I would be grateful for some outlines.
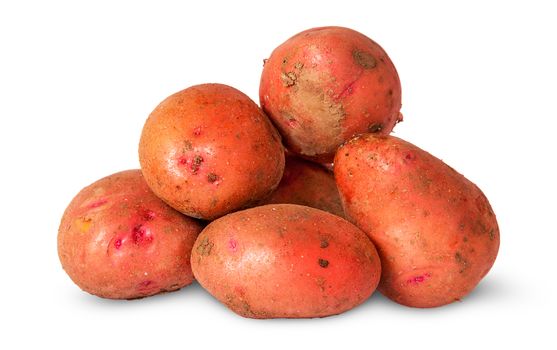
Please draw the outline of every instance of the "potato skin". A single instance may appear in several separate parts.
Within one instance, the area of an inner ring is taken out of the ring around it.
[[[344,218],[344,213],[334,178],[332,173],[322,166],[300,158],[291,155],[287,155],[283,177],[276,190],[268,197],[262,201],[259,205],[270,204],[295,204],[307,206],[326,211]]]
[[[167,205],[153,194],[145,182],[139,170],[128,170],[108,176],[81,190],[71,202],[63,215],[58,232],[58,253],[62,266],[71,279],[84,291],[104,298],[119,299],[130,299],[144,297],[163,292],[177,290],[191,283],[193,279],[190,262],[190,255],[194,242],[202,227],[196,220],[184,216]]]
[[[412,144],[392,136],[378,136],[367,134],[353,139],[338,150],[335,160],[335,177],[347,217],[370,236],[375,244],[381,257],[383,270],[379,290],[389,298],[401,304],[416,307],[436,307],[459,300],[472,291],[493,265],[497,255],[500,241],[499,230],[495,215],[487,199],[478,187],[439,159]]]
[[[174,208],[189,216],[211,220],[243,207],[263,198],[272,192],[280,181],[284,167],[284,151],[279,134],[259,107],[243,93],[231,87],[220,84],[204,84],[191,87],[170,96],[157,106],[147,120],[143,129],[139,146],[139,157],[143,175],[153,192]]]
[[[401,89],[399,77],[395,67],[386,53],[378,44],[359,32],[344,27],[319,27],[304,31],[292,37],[276,48],[265,62],[260,83],[260,102],[263,109],[269,116],[282,134],[287,148],[303,157],[321,162],[331,162],[337,148],[354,135],[366,132],[375,132],[379,134],[388,134],[403,116],[399,113],[401,106]]]
[[[252,318],[298,318],[323,317],[344,312],[360,304],[372,294],[380,278],[380,261],[374,246],[364,233],[342,218],[317,209],[291,204],[277,204],[257,207],[230,214],[212,222],[201,233],[192,252],[192,268],[199,283],[211,294],[233,311],[242,316]]]

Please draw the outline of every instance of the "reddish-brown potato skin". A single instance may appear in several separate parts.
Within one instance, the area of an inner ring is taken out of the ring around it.
[[[401,88],[399,78],[395,67],[386,53],[378,44],[359,32],[344,27],[322,27],[306,30],[292,37],[276,48],[265,62],[260,83],[260,102],[263,109],[269,116],[282,134],[286,145],[289,150],[306,158],[322,162],[330,162],[339,146],[354,135],[366,132],[374,132],[380,134],[388,134],[403,116],[399,113],[401,106]]]
[[[314,163],[291,155],[287,155],[283,177],[276,190],[268,197],[262,201],[259,205],[270,204],[295,204],[307,206],[323,210],[342,217],[344,216],[341,202],[334,178],[332,173],[322,166]]]
[[[260,200],[272,192],[280,181],[284,167],[284,150],[278,133],[261,109],[247,96],[234,88],[220,84],[205,84],[191,87],[170,96],[157,106],[145,123],[139,146],[139,158],[144,177],[153,192],[174,208],[189,216],[211,220]]]
[[[368,134],[354,138],[338,150],[335,160],[335,177],[347,217],[370,236],[375,244],[381,257],[383,270],[379,290],[389,298],[401,304],[416,307],[437,307],[460,299],[471,291],[489,271],[497,256],[499,245],[499,230],[495,215],[487,199],[478,187],[439,159],[412,144],[392,136],[376,136]]]
[[[358,305],[368,298],[376,288],[381,273],[380,261],[374,246],[363,232],[342,218],[314,208],[289,204],[278,204],[257,207],[233,213],[212,222],[201,233],[192,252],[192,269],[197,280],[206,290],[233,311],[242,316],[252,318],[299,318],[322,317],[341,313]]]
[[[79,192],[67,208],[61,221],[58,234],[58,253],[62,266],[72,280],[84,291],[104,298],[119,299],[131,299],[149,296],[162,292],[177,290],[191,283],[193,279],[190,262],[190,255],[194,242],[202,227],[196,220],[184,216],[167,205],[153,194],[145,182],[139,170],[130,170],[114,174],[99,180]]]

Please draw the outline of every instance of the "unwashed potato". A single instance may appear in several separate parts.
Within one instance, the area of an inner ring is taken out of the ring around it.
[[[265,62],[261,78],[259,95],[262,108],[269,116],[282,134],[288,149],[304,157],[321,162],[331,162],[338,146],[356,134],[367,132],[382,134],[389,134],[396,123],[402,120],[402,116],[399,112],[401,107],[401,88],[399,78],[395,67],[386,53],[378,44],[359,32],[344,27],[321,27],[307,30],[295,35],[276,48]]]
[[[379,289],[384,295],[401,304],[417,307],[435,307],[459,300],[470,293],[491,268],[497,256],[499,245],[499,230],[495,215],[487,199],[478,187],[439,159],[412,144],[392,136],[379,136],[368,134],[353,139],[338,150],[335,160],[335,177],[347,217],[370,236],[375,244],[381,257],[383,270]]]
[[[284,167],[284,150],[278,133],[261,109],[247,96],[234,88],[220,84],[204,84],[191,87],[172,95],[159,104],[147,119],[142,132],[139,148],[139,156],[143,175],[153,192],[174,208],[189,216],[210,220],[254,203],[270,194],[277,186],[282,176]]]
[[[287,155],[283,177],[277,189],[268,197],[259,204],[296,204],[303,205],[323,210],[342,217],[344,216],[341,202],[334,178],[332,173],[322,166],[300,158],[291,155]]]
[[[295,318],[322,317],[341,313],[359,305],[374,292],[380,277],[380,262],[373,244],[362,231],[342,218],[317,209],[291,204],[278,204],[262,206],[233,213],[213,221],[201,233],[192,252],[192,269],[197,280],[206,290],[233,311],[242,316],[253,318]]]
[[[202,227],[196,220],[184,216],[167,205],[153,194],[145,182],[139,170],[130,170],[111,175],[100,180],[81,190],[68,206],[62,218],[58,234],[58,253],[62,266],[72,280],[84,291],[104,298],[121,299],[130,299],[144,297],[163,292],[177,290],[191,283],[193,279],[190,262],[190,256],[193,244]]]

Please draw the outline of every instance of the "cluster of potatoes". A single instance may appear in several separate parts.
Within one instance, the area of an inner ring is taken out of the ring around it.
[[[467,296],[493,266],[499,247],[499,229],[492,208],[479,188],[441,160],[410,143],[389,135],[396,123],[402,120],[400,80],[393,64],[379,44],[349,28],[323,27],[300,32],[276,48],[264,63],[260,87],[261,108],[242,92],[222,84],[195,85],[168,97],[158,105],[145,122],[139,144],[140,170],[128,170],[105,177],[80,191],[64,212],[58,235],[58,253],[65,272],[83,290],[103,298],[132,299],[180,289],[197,280],[203,288],[237,314],[253,318],[282,318],[321,317],[342,313],[364,302],[376,289],[397,303],[415,307],[437,307]]]

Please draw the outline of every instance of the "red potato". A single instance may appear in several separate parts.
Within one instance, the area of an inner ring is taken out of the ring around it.
[[[282,176],[284,167],[284,150],[278,133],[258,106],[244,94],[234,88],[220,84],[205,84],[191,87],[168,97],[151,113],[143,128],[139,148],[139,156],[143,175],[153,192],[174,208],[189,216],[211,220],[243,207],[247,207],[270,194],[277,186]]]
[[[333,175],[322,166],[287,154],[283,177],[277,189],[268,197],[258,205],[271,204],[294,204],[303,205],[323,210],[342,217],[345,216],[342,207],[339,195]]]
[[[201,233],[192,252],[192,269],[197,280],[207,291],[233,311],[242,316],[253,318],[297,318],[322,317],[341,313],[359,305],[374,292],[380,277],[380,261],[374,246],[362,231],[342,218],[314,208],[289,204],[278,204],[262,206],[230,214],[212,222]]]
[[[184,216],[167,205],[150,191],[139,170],[130,170],[114,174],[97,181],[79,192],[67,208],[62,218],[58,234],[58,253],[62,266],[72,280],[84,291],[104,298],[119,299],[130,299],[144,297],[164,292],[177,290],[191,283],[193,279],[190,262],[190,255],[194,242],[202,227],[196,220]]]
[[[267,113],[282,135],[289,150],[306,158],[322,162],[330,162],[339,146],[354,135],[366,132],[389,134],[397,122],[403,120],[400,113],[401,103],[401,87],[396,69],[384,50],[376,43],[361,33],[347,28],[337,27],[323,27],[306,30],[294,36],[276,48],[265,62],[261,78],[259,95],[262,108]]]
[[[378,136],[367,134],[353,139],[338,150],[335,160],[335,177],[347,217],[370,236],[375,244],[381,257],[383,270],[379,290],[390,299],[402,304],[415,307],[435,307],[459,300],[470,293],[491,268],[497,256],[500,241],[499,230],[495,215],[487,199],[478,187],[439,159],[412,144],[392,136]]]

